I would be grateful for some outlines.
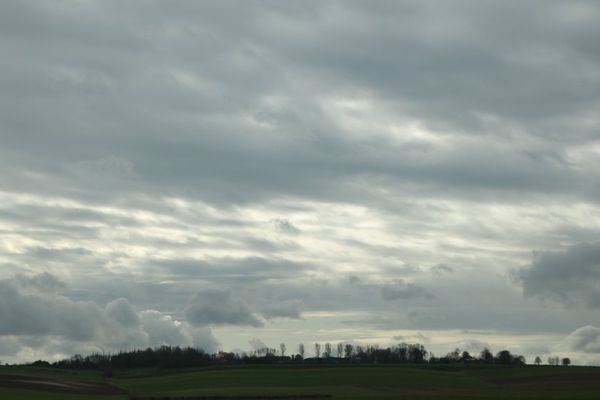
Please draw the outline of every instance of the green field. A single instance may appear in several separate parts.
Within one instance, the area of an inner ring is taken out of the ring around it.
[[[600,368],[584,367],[553,367],[451,366],[442,368],[430,366],[413,367],[399,366],[369,366],[257,366],[156,371],[152,370],[141,370],[116,373],[112,379],[104,380],[99,372],[20,368],[0,368],[0,374],[26,375],[56,382],[82,382],[92,384],[109,384],[129,391],[129,395],[101,395],[79,394],[53,390],[25,390],[19,387],[0,387],[0,399],[60,400],[114,400],[132,397],[182,397],[213,396],[217,397],[236,396],[280,396],[329,395],[335,399],[362,399],[383,398],[423,399],[600,399]]]

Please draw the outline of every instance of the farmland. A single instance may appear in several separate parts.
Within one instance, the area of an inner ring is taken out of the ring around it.
[[[600,368],[587,367],[513,366],[416,366],[378,365],[314,366],[276,366],[208,367],[199,369],[169,370],[140,369],[115,372],[112,378],[104,379],[99,371],[79,371],[24,367],[1,367],[0,372],[0,398],[43,400],[63,399],[72,400],[123,400],[131,398],[148,399],[153,397],[162,399],[203,398],[297,398],[369,399],[374,398],[433,399],[600,399]]]

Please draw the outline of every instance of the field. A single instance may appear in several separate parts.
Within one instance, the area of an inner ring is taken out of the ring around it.
[[[0,399],[59,400],[97,400],[156,399],[261,398],[265,399],[288,398],[303,399],[318,398],[351,399],[493,399],[600,399],[600,368],[586,367],[570,367],[528,366],[522,367],[478,366],[418,367],[369,365],[365,366],[277,366],[210,368],[187,370],[135,370],[116,373],[111,379],[103,379],[99,371],[76,371],[21,367],[0,367]]]

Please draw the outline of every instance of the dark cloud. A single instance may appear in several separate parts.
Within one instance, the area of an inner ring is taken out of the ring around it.
[[[20,334],[35,335],[48,334],[62,336],[68,339],[78,340],[93,339],[98,321],[102,321],[102,311],[96,304],[87,302],[74,302],[65,297],[51,294],[47,295],[40,293],[30,293],[22,291],[13,281],[3,280],[0,284],[0,318],[3,322],[0,327],[0,335],[16,335]]]
[[[524,296],[532,296],[557,301],[568,306],[580,304],[590,308],[600,308],[600,257],[600,243],[595,243],[584,243],[578,244],[561,251],[548,251],[536,253],[533,261],[530,265],[514,271],[514,276],[523,287]]]
[[[195,326],[227,325],[260,327],[264,324],[256,315],[252,313],[248,307],[242,300],[235,296],[234,292],[229,288],[215,288],[201,290],[192,297],[185,311],[185,314],[188,321]]]
[[[66,284],[57,277],[47,272],[46,272],[31,276],[20,274],[15,275],[15,283],[23,287],[29,287],[42,292],[56,292],[62,290],[66,288]]]
[[[112,301],[103,309],[93,302],[76,301],[48,290],[47,282],[58,282],[57,278],[47,273],[29,277],[20,275],[15,279],[0,280],[0,317],[3,322],[0,326],[0,345],[5,342],[15,341],[19,343],[18,353],[23,348],[42,349],[48,342],[58,340],[65,343],[87,343],[88,350],[114,351],[123,348],[157,346],[165,344],[176,345],[188,345],[197,344],[209,351],[216,349],[217,342],[210,330],[195,330],[175,320],[169,315],[153,310],[148,310],[137,313],[128,300],[122,298]],[[61,290],[66,285],[60,284]],[[39,284],[32,287],[31,283]],[[23,282],[29,283],[23,287]],[[9,355],[14,353],[4,352]]]

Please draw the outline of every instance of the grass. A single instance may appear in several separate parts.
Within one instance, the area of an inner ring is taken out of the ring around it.
[[[362,365],[358,366],[251,366],[162,371],[146,370],[118,372],[109,382],[130,391],[132,396],[146,397],[241,396],[268,396],[329,394],[334,399],[420,399],[596,399],[600,398],[600,368],[582,367],[553,367],[451,366],[447,367],[425,366],[418,367]],[[72,400],[122,400],[129,396],[108,396],[74,395],[56,392],[30,391],[0,387],[0,398],[43,400],[61,399]],[[72,380],[79,379],[90,381],[102,379],[100,373],[95,371],[70,371],[46,369],[11,369],[1,368],[0,373],[18,373]]]
[[[38,391],[8,388],[0,388],[0,398],[14,400],[129,400],[129,395],[121,396],[91,395],[71,394],[59,392]]]

